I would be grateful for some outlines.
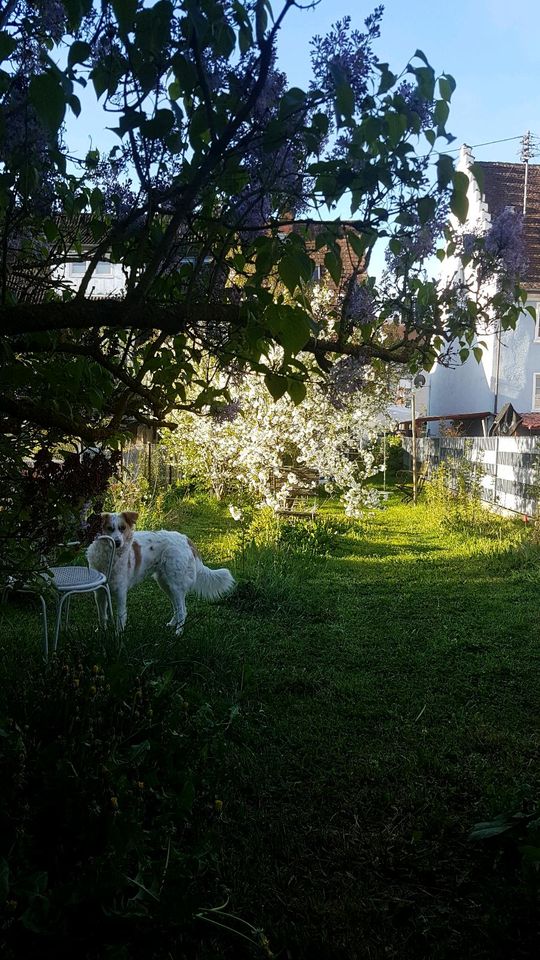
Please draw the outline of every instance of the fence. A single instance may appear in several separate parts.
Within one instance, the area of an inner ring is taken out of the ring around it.
[[[417,459],[428,466],[429,474],[443,461],[452,476],[456,476],[462,463],[466,461],[472,468],[482,492],[481,496],[484,501],[497,507],[527,515],[534,515],[540,498],[540,442],[536,437],[500,437],[487,438],[444,437],[436,438],[418,438],[417,443]],[[412,438],[404,437],[403,444],[408,464],[412,463]]]

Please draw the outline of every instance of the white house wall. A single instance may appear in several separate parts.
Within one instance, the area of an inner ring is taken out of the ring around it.
[[[535,322],[529,313],[523,313],[514,331],[508,331],[502,334],[500,356],[498,386],[498,410],[509,401],[519,413],[533,411],[533,396],[534,374],[540,372],[540,341],[535,339]]]
[[[448,369],[435,364],[429,374],[430,394],[430,416],[441,416],[458,413],[497,412],[509,401],[520,414],[534,410],[533,401],[534,374],[540,374],[540,339],[536,339],[535,322],[528,312],[523,312],[514,331],[510,330],[502,333],[500,339],[500,350],[497,346],[497,335],[493,332],[478,338],[486,343],[480,364],[472,355],[464,364]],[[491,216],[470,168],[474,160],[469,147],[462,147],[457,169],[469,177],[467,231],[483,234],[491,226]],[[441,280],[446,283],[462,269],[458,258],[452,257],[443,263]],[[540,314],[540,294],[534,302]],[[451,218],[453,227],[460,228],[455,218]],[[435,436],[439,430],[435,425],[430,432]]]

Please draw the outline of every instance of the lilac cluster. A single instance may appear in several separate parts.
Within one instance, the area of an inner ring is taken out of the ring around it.
[[[287,78],[285,74],[271,67],[268,73],[261,91],[256,102],[253,113],[255,120],[260,121],[267,121],[276,113],[276,109],[282,96],[287,88]]]
[[[355,283],[353,287],[348,291],[343,307],[345,315],[358,323],[369,323],[373,321],[375,317],[375,302],[371,288],[364,283]]]
[[[351,19],[348,15],[334,24],[332,29],[325,37],[317,36],[311,41],[312,50],[311,57],[316,86],[327,94],[334,95],[336,88],[336,77],[342,76],[351,87],[358,102],[367,92],[368,82],[376,60],[371,48],[372,41],[379,36],[383,7],[379,6],[365,21],[366,33],[350,29]]]
[[[256,183],[256,173],[251,184],[243,189],[238,197],[233,199],[231,209],[228,217],[239,231],[241,236],[248,241],[263,233],[268,224],[272,210],[271,198],[261,187],[260,183]]]
[[[385,256],[387,267],[391,274],[399,276],[408,271],[414,266],[421,267],[424,262],[435,253],[438,241],[448,220],[449,211],[448,198],[443,195],[438,201],[434,214],[427,222],[421,223],[418,215],[407,208],[408,217],[412,222],[407,231],[399,234],[401,250],[395,253],[387,249]]]
[[[403,81],[398,87],[396,92],[403,100],[407,109],[412,112],[417,114],[423,127],[432,125],[433,119],[433,101],[428,100],[421,96],[417,88],[407,81]]]
[[[66,22],[66,12],[63,3],[59,0],[41,0],[38,4],[38,11],[41,27],[41,32],[52,38],[57,43],[61,40],[65,32]],[[34,10],[36,5],[32,4]]]
[[[366,359],[359,357],[345,357],[334,364],[329,373],[326,385],[326,389],[329,401],[336,410],[343,410],[346,405],[346,398],[359,392],[364,389],[366,381],[365,373]]]
[[[217,424],[223,424],[229,422],[234,422],[241,413],[241,403],[237,400],[232,400],[231,402],[212,411],[211,416],[212,420]]]
[[[513,279],[523,273],[526,267],[524,252],[523,225],[523,216],[512,208],[507,206],[495,217],[484,241],[485,250],[499,262],[503,270]]]

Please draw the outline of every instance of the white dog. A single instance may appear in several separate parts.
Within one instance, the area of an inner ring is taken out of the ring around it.
[[[156,531],[133,531],[138,514],[133,512],[103,513],[97,518],[99,524],[98,537],[87,550],[87,556],[90,567],[105,573],[108,567],[111,546],[108,541],[98,539],[105,534],[114,540],[116,549],[110,579],[111,592],[116,601],[118,629],[123,629],[127,619],[127,591],[146,577],[152,575],[170,599],[173,609],[173,616],[167,626],[174,627],[177,635],[181,635],[186,617],[185,594],[191,591],[204,598],[215,599],[229,592],[236,584],[228,568],[210,569],[204,565],[196,547],[186,535],[176,532],[162,530]],[[101,623],[105,625],[107,620],[107,602],[103,590],[96,595]]]

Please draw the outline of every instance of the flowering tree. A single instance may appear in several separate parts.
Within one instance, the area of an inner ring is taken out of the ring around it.
[[[176,416],[178,428],[164,437],[184,476],[195,477],[210,486],[216,496],[247,494],[275,510],[285,507],[299,484],[298,467],[305,476],[300,486],[316,488],[320,479],[327,489],[341,494],[348,514],[354,516],[377,499],[365,481],[380,470],[374,452],[375,442],[389,422],[384,411],[389,401],[389,392],[385,377],[354,357],[345,357],[335,364],[327,378],[311,377],[302,403],[296,404],[286,394],[274,402],[260,374],[242,374],[238,369],[217,372],[219,383],[227,388],[229,402],[197,414],[186,411]],[[316,286],[312,296],[312,309],[316,315],[330,312],[336,296],[327,287]],[[204,375],[212,380],[217,371],[207,368]]]

